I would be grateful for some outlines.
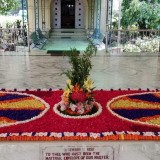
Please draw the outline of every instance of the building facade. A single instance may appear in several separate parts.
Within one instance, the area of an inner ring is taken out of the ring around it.
[[[105,33],[106,29],[107,12],[107,8],[109,8],[108,1],[106,0],[28,0],[28,20],[29,28],[30,32],[34,32],[35,30],[39,28],[43,31],[47,31],[47,32],[54,29],[84,29],[87,31],[96,31],[97,33],[101,32]]]

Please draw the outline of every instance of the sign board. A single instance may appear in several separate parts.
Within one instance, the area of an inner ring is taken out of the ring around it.
[[[109,146],[47,146],[49,147],[45,147],[42,151],[42,160],[114,160],[114,151],[113,147]]]

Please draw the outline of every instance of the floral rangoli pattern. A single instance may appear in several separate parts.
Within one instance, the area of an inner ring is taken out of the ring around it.
[[[0,141],[39,141],[76,140],[101,140],[105,141],[112,140],[156,140],[160,140],[160,125],[159,121],[160,117],[160,92],[157,90],[153,91],[145,90],[109,90],[95,90],[93,93],[98,110],[95,114],[77,116],[61,114],[62,112],[57,113],[56,107],[59,103],[63,94],[63,90],[44,90],[36,89],[38,90],[15,91],[7,91],[3,89],[0,93]]]
[[[160,126],[160,92],[150,92],[148,93],[144,93],[132,94],[121,96],[119,96],[115,98],[108,103],[108,108],[112,113],[120,118],[122,118],[133,122],[145,124],[150,125],[155,125]]]
[[[0,92],[0,127],[8,126],[17,124],[24,123],[34,120],[43,116],[45,112],[49,109],[49,105],[41,99],[35,96],[24,93],[6,92]]]

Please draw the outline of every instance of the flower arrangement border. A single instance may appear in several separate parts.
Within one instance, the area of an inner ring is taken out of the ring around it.
[[[113,132],[109,132],[95,133],[91,132],[87,133],[73,132],[63,132],[59,133],[53,132],[33,132],[15,133],[4,133],[0,134],[0,141],[46,141],[69,140],[74,141],[72,140],[85,141],[93,141],[91,140],[98,141],[107,141],[111,140],[112,141],[120,140],[160,140],[160,132],[133,132],[125,131],[119,132],[115,131]]]
[[[90,132],[86,133],[74,132],[33,132],[13,133],[0,133],[0,141],[55,141],[59,140],[62,141],[66,140],[77,141],[93,141],[91,140],[98,141],[110,141],[133,140],[160,140],[160,132],[141,132],[123,131],[121,132],[115,131],[111,132],[107,132],[97,133]],[[53,88],[47,89],[25,89],[27,90],[21,89],[12,89],[14,90],[2,88],[0,91],[19,93],[18,91],[52,91],[63,90],[61,89],[51,89]],[[151,91],[155,92],[159,91],[158,89],[152,90],[149,89],[143,90],[140,88],[137,90],[133,90],[136,91],[144,91],[149,93],[149,91]],[[131,89],[129,88],[125,90],[117,89],[120,91],[130,91]],[[110,89],[110,91],[114,91],[116,89]],[[23,93],[23,94],[32,95],[32,94]],[[34,97],[37,97],[38,99],[42,99],[36,96]],[[44,102],[47,104],[45,101]]]
[[[121,95],[119,96],[118,96],[112,99],[108,102],[106,106],[109,111],[115,116],[121,119],[123,119],[130,122],[137,124],[137,123],[151,126],[155,126],[160,128],[160,125],[155,124],[151,124],[139,121],[132,120],[127,118],[125,118],[112,111],[109,106],[110,106],[111,103],[118,99],[122,97],[124,97],[127,95]],[[137,96],[138,95],[142,95],[147,93],[145,92],[146,93],[136,93]],[[126,94],[128,95],[126,96],[130,96],[134,95],[136,94]],[[149,94],[150,93],[154,93],[152,92],[147,92]]]
[[[3,92],[10,94],[24,95],[32,97],[44,104],[46,108],[43,112],[42,110],[42,114],[41,112],[38,116],[33,117],[33,118],[22,121],[12,123],[0,125],[0,128],[7,126],[18,125],[19,124],[23,124],[37,119],[43,117],[41,116],[45,115],[45,113],[49,110],[50,106],[49,104],[39,97],[36,96],[32,94],[23,93],[12,91],[5,91],[2,89],[1,91],[0,89],[0,93],[5,93]]]

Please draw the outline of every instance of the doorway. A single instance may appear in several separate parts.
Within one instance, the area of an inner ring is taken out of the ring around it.
[[[75,28],[75,0],[61,0],[61,28]]]

